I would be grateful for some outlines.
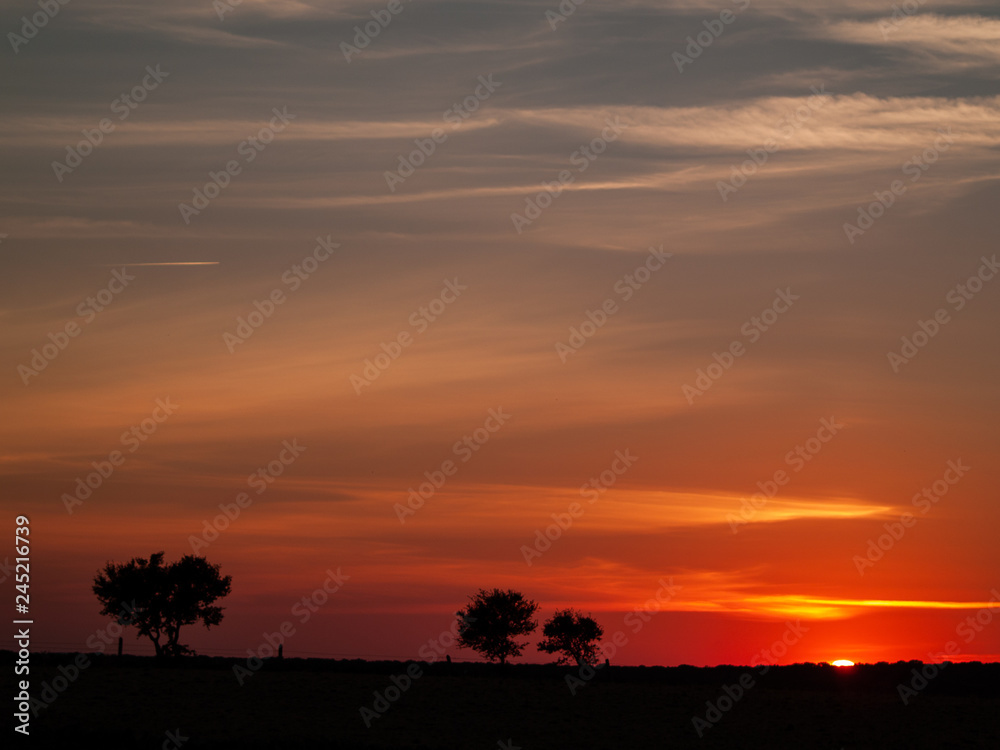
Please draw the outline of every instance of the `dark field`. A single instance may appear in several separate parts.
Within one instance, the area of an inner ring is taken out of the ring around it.
[[[896,685],[911,682],[914,663],[881,664],[844,669],[818,665],[777,666],[762,676],[758,668],[605,667],[572,696],[564,677],[578,670],[548,666],[423,663],[299,660],[269,661],[240,686],[233,673],[233,659],[195,657],[178,666],[157,667],[150,658],[93,656],[75,679],[57,682],[64,690],[32,720],[30,743],[15,734],[13,746],[57,747],[78,746],[141,748],[475,748],[479,749],[638,748],[1000,748],[1000,664],[948,664],[905,706]],[[747,673],[756,683],[698,737],[691,717],[706,718],[707,702],[715,703]],[[73,655],[34,655],[32,663],[32,698],[42,698],[43,682],[51,686]],[[388,691],[394,699],[367,729],[360,707],[374,708],[375,692],[383,695],[408,668],[421,674],[402,692]],[[2,653],[4,695],[13,695],[13,655]],[[185,740],[176,745],[177,730]]]

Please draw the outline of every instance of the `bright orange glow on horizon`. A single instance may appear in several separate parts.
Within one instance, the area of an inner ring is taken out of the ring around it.
[[[87,3],[85,23],[55,22],[17,58],[17,85],[7,87],[0,141],[10,158],[0,177],[0,358],[0,507],[8,520],[25,513],[37,530],[32,568],[38,647],[78,647],[105,624],[90,585],[99,566],[140,556],[202,554],[234,578],[219,628],[187,630],[181,638],[206,653],[246,653],[338,568],[350,578],[300,627],[284,653],[409,657],[452,625],[455,613],[480,588],[514,588],[537,603],[540,625],[560,608],[588,611],[621,643],[613,660],[625,664],[819,663],[841,653],[858,662],[1000,660],[1000,420],[1000,273],[996,208],[1000,192],[1000,97],[995,90],[1000,22],[953,2],[880,33],[876,13],[856,2],[758,2],[681,74],[670,52],[704,22],[697,4],[633,0],[581,10],[555,33],[534,3],[468,3],[460,15],[412,7],[350,65],[338,45],[376,12],[357,3],[248,3],[219,24],[200,3],[156,3],[124,16],[110,3]],[[56,169],[132,81],[128,66],[141,48],[178,62],[172,74],[72,168]],[[603,23],[614,25],[594,55],[579,55]],[[477,108],[453,123],[445,108],[474,100]],[[281,130],[264,130],[283,106],[293,116]],[[503,82],[485,99],[478,74]],[[82,50],[80,65],[65,66],[65,49]],[[238,150],[259,132],[264,150]],[[522,658],[544,662],[533,641]]]

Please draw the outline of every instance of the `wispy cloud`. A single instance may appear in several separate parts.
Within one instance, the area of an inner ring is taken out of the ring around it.
[[[824,27],[824,32],[832,39],[889,49],[910,63],[919,64],[928,73],[939,75],[962,72],[968,74],[980,71],[984,74],[992,74],[1000,60],[1000,19],[973,15],[944,16],[931,13],[923,13],[909,17],[890,17],[867,21],[841,20]]]

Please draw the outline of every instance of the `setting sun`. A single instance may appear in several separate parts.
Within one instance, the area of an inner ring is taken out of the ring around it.
[[[955,747],[1000,750],[1000,426],[1000,224],[1000,0],[171,0],[4,0],[0,88],[0,595],[7,620],[0,638],[0,688],[26,745],[58,747],[89,736],[127,746],[359,748],[770,747]]]

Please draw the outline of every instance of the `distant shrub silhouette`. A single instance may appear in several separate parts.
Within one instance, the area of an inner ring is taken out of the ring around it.
[[[94,577],[93,590],[102,605],[101,614],[115,617],[119,623],[135,625],[139,634],[152,640],[158,659],[195,653],[178,641],[181,626],[202,621],[207,628],[221,623],[223,608],[213,605],[216,600],[230,593],[231,576],[220,577],[218,565],[210,565],[204,557],[188,555],[173,563],[163,566],[164,552],[157,552],[148,558],[134,558],[127,563],[108,563]]]
[[[604,632],[602,627],[591,617],[571,609],[560,610],[544,624],[543,631],[544,638],[538,645],[538,650],[549,654],[560,653],[559,664],[569,663],[571,658],[579,665],[596,664],[598,656],[598,644]]]
[[[457,642],[460,648],[471,648],[490,660],[505,664],[508,658],[520,656],[526,644],[517,642],[515,638],[532,633],[538,626],[532,618],[538,607],[537,603],[525,599],[521,593],[511,590],[493,589],[489,591],[480,589],[466,608],[456,613],[462,622]]]

